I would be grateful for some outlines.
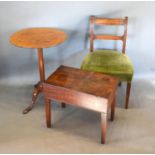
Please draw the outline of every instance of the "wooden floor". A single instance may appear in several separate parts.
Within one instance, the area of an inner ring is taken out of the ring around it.
[[[100,115],[94,112],[74,107],[68,106],[63,110],[57,103],[54,103],[53,115],[54,127],[53,129],[47,129],[45,123],[43,102],[43,98],[42,94],[38,100],[37,107],[27,115],[22,115],[22,109],[29,103],[33,86],[24,86],[20,87],[14,86],[1,86],[0,93],[0,153],[155,153],[155,116],[154,112],[155,106],[155,80],[135,80],[132,87],[130,104],[129,106],[129,110],[124,110],[124,101],[121,97],[124,96],[125,87],[124,83],[120,89],[119,87],[118,94],[116,114],[116,118],[114,122],[109,121],[108,126],[107,140],[105,145],[100,145]]]

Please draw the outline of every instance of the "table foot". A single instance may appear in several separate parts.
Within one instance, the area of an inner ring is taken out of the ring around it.
[[[28,112],[32,110],[36,102],[36,100],[40,92],[41,94],[42,90],[42,85],[43,84],[39,83],[36,85],[35,86],[32,96],[32,101],[30,105],[26,108],[23,110],[23,114],[27,114]]]
[[[119,82],[118,85],[120,88],[122,84],[122,82]]]
[[[63,101],[61,104],[62,109],[63,108],[67,107],[66,106],[66,105]]]

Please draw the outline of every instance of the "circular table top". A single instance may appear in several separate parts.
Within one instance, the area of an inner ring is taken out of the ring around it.
[[[19,31],[13,34],[10,38],[10,42],[16,46],[26,48],[46,48],[57,45],[63,42],[67,39],[67,34],[64,32],[58,29],[52,28],[28,28]]]

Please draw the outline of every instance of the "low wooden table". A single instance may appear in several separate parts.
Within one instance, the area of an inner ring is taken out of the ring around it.
[[[47,127],[50,128],[51,126],[51,106],[50,102],[51,100],[55,100],[69,104],[77,106],[91,110],[102,113],[101,114],[101,143],[105,143],[106,132],[107,126],[107,120],[108,110],[111,106],[111,120],[113,120],[114,119],[115,107],[116,91],[117,87],[117,80],[114,78],[110,76],[99,73],[83,71],[79,69],[72,68],[70,67],[60,66],[43,84],[43,90],[45,97],[45,103],[46,121]]]
[[[58,45],[59,44],[63,42],[67,39],[67,34],[64,32],[60,30],[55,28],[41,27],[38,27],[34,28],[29,28],[21,30],[15,33],[10,37],[10,41],[13,45],[24,48],[34,48],[38,49],[38,57],[40,76],[40,80],[35,86],[32,96],[32,101],[29,106],[25,109],[23,110],[23,114],[25,114],[29,112],[34,106],[36,102],[37,97],[42,91],[42,84],[45,80],[45,74],[44,63],[43,52],[43,48],[47,48]],[[63,104],[62,104],[63,106],[65,105]]]

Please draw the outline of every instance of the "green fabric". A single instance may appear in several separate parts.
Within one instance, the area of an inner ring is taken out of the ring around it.
[[[116,77],[121,81],[131,81],[133,76],[133,66],[130,60],[127,56],[127,55],[121,53],[116,51],[106,50],[102,50],[98,51],[95,51],[87,55],[84,60],[82,64],[81,69],[89,71],[99,72],[111,75]]]

